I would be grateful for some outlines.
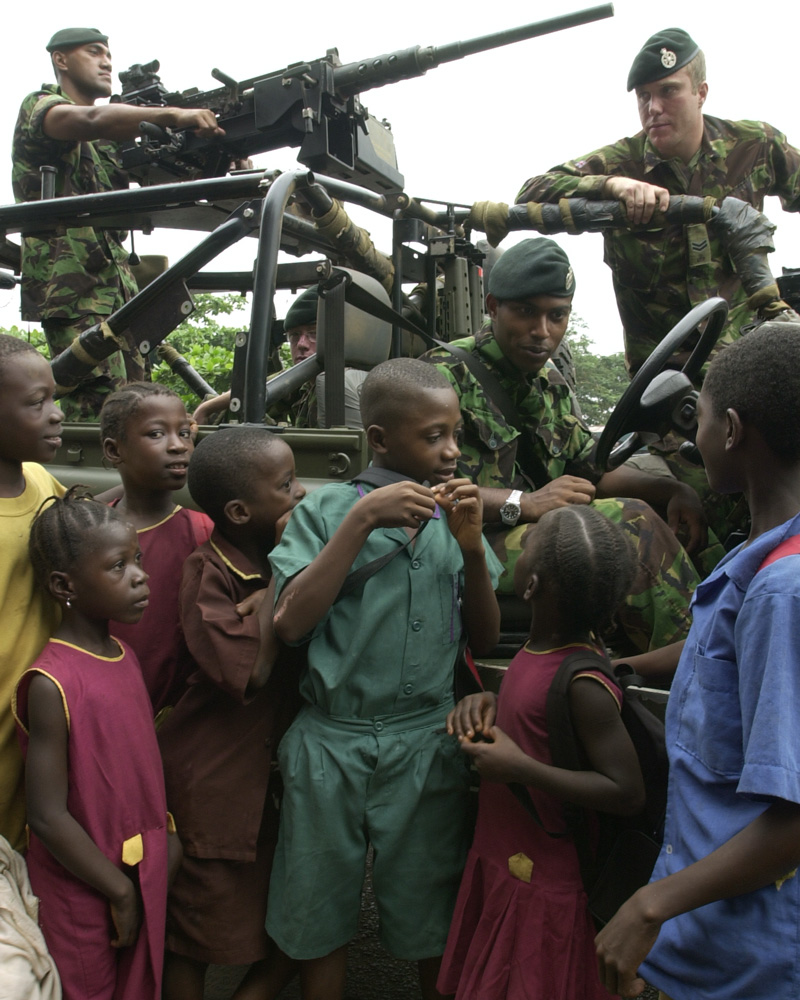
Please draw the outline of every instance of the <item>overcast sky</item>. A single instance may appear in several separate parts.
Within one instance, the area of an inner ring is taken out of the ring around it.
[[[752,1],[673,0],[668,6],[641,0],[617,0],[612,18],[443,65],[421,78],[372,91],[362,97],[371,114],[391,122],[401,171],[410,195],[466,203],[486,199],[512,201],[525,178],[639,130],[635,99],[625,89],[630,61],[649,35],[667,26],[687,29],[706,52],[710,92],[704,110],[719,117],[767,120],[800,145],[800,123],[796,123],[796,34],[793,23],[757,23]],[[0,203],[11,202],[10,146],[19,103],[24,95],[52,77],[45,43],[56,29],[72,25],[70,9],[80,21],[109,34],[115,74],[135,62],[160,59],[162,81],[169,90],[217,87],[209,72],[213,66],[240,80],[277,70],[291,62],[318,58],[335,45],[345,63],[415,45],[443,45],[588,7],[592,4],[557,0],[549,4],[509,0],[493,3],[411,0],[395,5],[309,0],[299,4],[192,4],[182,0],[161,0],[159,4],[86,3],[73,7],[47,0],[29,4],[7,3],[3,18],[5,47],[0,77],[7,102],[0,112],[0,146],[8,168],[0,181]],[[587,322],[591,336],[603,354],[621,349],[621,331],[599,235],[558,236],[573,261],[577,282],[575,309]],[[782,213],[778,199],[768,199],[765,211],[778,226],[772,269],[800,266],[800,221]],[[137,252],[168,253],[174,261],[188,248],[184,237],[163,231],[137,239]],[[19,324],[18,293],[0,291],[0,326]],[[248,243],[214,262],[213,269],[250,267],[253,251]],[[371,231],[378,247],[389,251],[389,222],[357,216]],[[257,165],[291,170],[295,159],[291,150],[259,156]],[[503,246],[524,237],[513,234]]]

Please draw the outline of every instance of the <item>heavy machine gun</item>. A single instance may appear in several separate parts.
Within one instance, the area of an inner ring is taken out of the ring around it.
[[[121,73],[122,95],[111,99],[134,104],[213,109],[226,133],[224,139],[202,139],[189,131],[175,132],[144,124],[142,139],[123,148],[122,166],[142,184],[225,175],[231,162],[274,149],[299,146],[298,161],[313,170],[338,179],[351,181],[376,192],[401,192],[405,181],[398,168],[390,125],[372,116],[362,104],[359,94],[392,83],[425,75],[428,69],[484,51],[612,16],[614,6],[610,3],[468,40],[439,46],[417,46],[342,65],[336,48],[329,49],[323,58],[291,64],[284,69],[239,82],[214,68],[211,75],[224,86],[204,93],[194,89],[178,93],[169,92],[160,81],[158,60],[133,66]]]

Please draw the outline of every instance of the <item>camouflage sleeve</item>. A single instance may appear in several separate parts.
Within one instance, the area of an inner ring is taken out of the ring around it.
[[[635,142],[630,139],[623,139],[612,145],[601,148],[585,156],[551,168],[546,174],[527,179],[516,198],[517,205],[528,202],[554,203],[562,198],[575,197],[602,198],[606,178],[611,175],[626,176],[636,176],[641,168],[637,169]]]
[[[769,194],[778,196],[785,211],[795,212],[800,211],[800,150],[791,145],[782,133],[767,125],[765,127],[771,135],[770,162],[772,169],[772,181],[768,189]]]

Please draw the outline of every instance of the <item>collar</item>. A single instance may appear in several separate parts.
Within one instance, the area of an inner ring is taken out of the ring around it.
[[[507,360],[495,338],[493,328],[489,319],[475,338],[475,347],[482,360],[486,362],[502,376],[520,386],[531,387],[538,380],[547,385],[550,380],[548,372],[552,365],[549,359],[537,373],[527,375],[516,368]]]
[[[212,548],[231,571],[243,580],[264,579],[261,573],[240,550],[234,547],[215,527],[212,532],[209,542]]]
[[[686,164],[676,158],[665,159],[660,155],[643,130],[638,135],[644,139],[643,165],[645,173],[649,173],[663,164],[670,164],[675,159],[682,170],[693,170],[701,158],[717,159],[723,156],[722,152],[715,149],[713,143],[722,137],[721,131],[713,119],[703,115],[704,126],[700,146],[690,162]]]
[[[800,513],[793,518],[759,536],[749,545],[742,544],[726,556],[709,579],[713,579],[717,575],[717,571],[725,575],[742,590],[746,590],[758,571],[761,564],[771,551],[789,537],[800,533]],[[705,581],[697,586],[703,587]]]

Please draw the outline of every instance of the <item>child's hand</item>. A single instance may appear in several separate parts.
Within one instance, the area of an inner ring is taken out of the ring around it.
[[[372,528],[385,527],[400,527],[417,528],[433,516],[436,505],[432,489],[412,481],[404,481],[374,490],[358,500],[354,508],[367,516]]]
[[[505,783],[519,780],[519,774],[528,758],[518,745],[496,725],[480,732],[478,742],[461,741],[461,750],[471,757],[480,776],[486,780]]]
[[[268,587],[255,591],[238,604],[236,606],[236,610],[240,617],[243,618],[252,614],[257,614],[266,595],[270,588]]]
[[[462,549],[474,549],[483,551],[482,535],[483,506],[478,487],[468,479],[462,478],[433,486],[433,494],[446,516],[451,533]]]
[[[111,940],[112,947],[119,948],[131,946],[136,940],[142,917],[141,906],[136,889],[132,881],[126,877],[127,885],[124,894],[121,898],[110,901],[111,915],[117,937]]]
[[[638,968],[654,945],[662,924],[649,920],[645,900],[647,892],[652,887],[648,886],[639,890],[623,904],[612,919],[595,938],[600,979],[611,993],[627,998],[639,996],[645,988],[645,982],[638,974]]]
[[[497,698],[493,692],[480,692],[463,698],[447,716],[446,724],[447,732],[456,736],[461,741],[467,740],[471,741],[476,735],[490,729],[495,722]]]

